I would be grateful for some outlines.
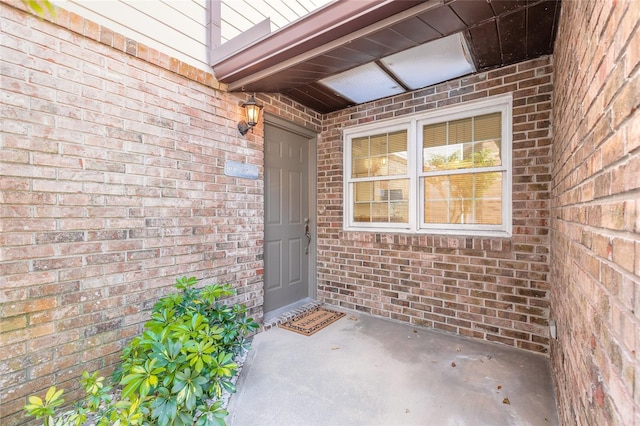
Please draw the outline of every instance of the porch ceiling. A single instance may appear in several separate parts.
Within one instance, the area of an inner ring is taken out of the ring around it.
[[[417,47],[459,33],[465,42],[460,50],[469,63],[469,68],[428,80],[425,86],[477,71],[485,71],[552,53],[560,9],[560,0],[436,0],[424,1],[360,0],[333,2],[305,17],[244,47],[212,64],[217,79],[228,85],[230,91],[263,92],[279,92],[304,105],[321,113],[327,113],[342,109],[363,101],[356,101],[345,94],[348,90],[336,90],[336,86],[328,84],[341,78],[369,74],[374,70],[388,80],[395,94],[416,89],[415,84],[406,83],[423,73],[432,74],[435,67],[425,65],[424,71],[414,69],[410,76],[405,76],[408,66],[393,67],[395,59],[402,59],[402,55],[389,56],[403,52],[406,59],[415,53],[417,63],[434,64],[443,60],[436,55],[429,61],[419,55],[433,54],[434,49]],[[354,78],[346,80],[346,85],[364,85],[354,90],[366,93],[370,80]]]

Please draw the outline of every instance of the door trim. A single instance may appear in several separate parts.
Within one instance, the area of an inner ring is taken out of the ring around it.
[[[312,239],[309,248],[308,283],[309,287],[308,292],[309,297],[315,300],[317,297],[317,199],[316,195],[317,191],[317,143],[318,133],[314,131],[271,114],[265,112],[263,116],[265,125],[282,129],[298,135],[307,138],[309,142],[308,151],[308,168],[309,172],[308,179],[308,193],[309,218],[311,223],[310,230]]]

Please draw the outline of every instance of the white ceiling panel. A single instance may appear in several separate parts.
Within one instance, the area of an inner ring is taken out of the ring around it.
[[[475,68],[469,57],[464,37],[458,33],[398,53],[384,58],[380,61],[396,76],[412,90],[421,88],[467,74],[475,72]]]
[[[337,74],[319,81],[321,83],[348,99],[356,103],[362,103],[381,98],[398,94],[404,92],[403,88],[386,73],[374,63],[369,63],[338,74]]]

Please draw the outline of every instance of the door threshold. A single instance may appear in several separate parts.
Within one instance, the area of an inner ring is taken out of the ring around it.
[[[322,305],[322,303],[311,298],[308,297],[301,300],[271,311],[264,314],[263,325],[263,329],[267,330],[280,324],[314,307]]]

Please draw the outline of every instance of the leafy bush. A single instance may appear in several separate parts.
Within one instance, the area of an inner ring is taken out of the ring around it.
[[[56,409],[63,404],[62,391],[50,388],[44,400],[32,395],[25,409],[28,415],[43,419],[45,426],[62,425],[79,425],[85,422],[90,413],[97,425],[223,425],[228,412],[221,407],[223,391],[236,392],[232,380],[238,368],[234,358],[250,348],[245,336],[256,330],[258,325],[253,319],[246,317],[246,308],[241,305],[228,306],[217,301],[221,298],[233,295],[234,291],[230,285],[211,285],[195,289],[197,279],[184,277],[175,281],[178,291],[161,299],[156,304],[141,336],[136,336],[123,351],[121,365],[111,378],[121,386],[120,400],[114,402],[111,396],[111,388],[103,385],[103,379],[85,372],[81,381],[87,396],[74,410],[55,416]]]

